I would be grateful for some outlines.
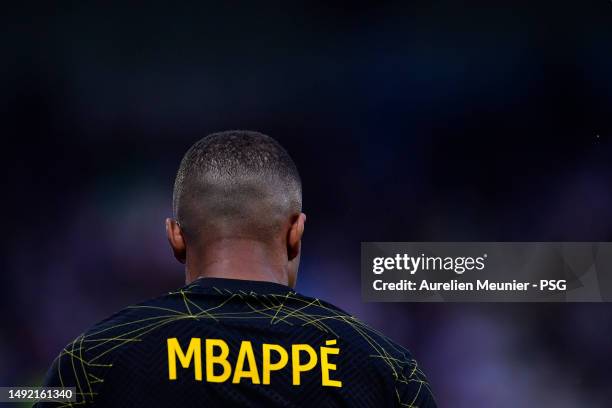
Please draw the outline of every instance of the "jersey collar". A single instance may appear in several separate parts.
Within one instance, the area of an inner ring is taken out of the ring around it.
[[[294,293],[296,292],[288,286],[274,282],[245,280],[221,278],[202,277],[197,279],[185,287],[191,289],[197,288],[227,290],[232,292],[243,291],[247,293],[252,292],[262,294],[285,294],[289,292]]]

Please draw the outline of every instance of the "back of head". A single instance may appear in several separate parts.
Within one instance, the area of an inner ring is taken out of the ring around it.
[[[272,138],[259,132],[234,130],[211,134],[196,142],[186,153],[180,165],[174,186],[173,205],[174,214],[186,237],[195,242],[212,239],[227,238],[245,238],[266,241],[279,232],[292,216],[300,213],[302,203],[300,178],[296,166],[284,148]]]

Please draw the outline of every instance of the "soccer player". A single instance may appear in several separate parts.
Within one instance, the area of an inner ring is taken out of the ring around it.
[[[92,327],[63,349],[48,372],[45,386],[76,387],[77,401],[72,403],[39,403],[38,406],[161,407],[243,406],[248,407],[436,407],[424,373],[408,351],[330,303],[294,292],[306,217],[302,210],[301,182],[296,166],[285,150],[269,136],[250,131],[228,131],[209,135],[193,145],[183,158],[175,181],[173,202],[174,218],[165,220],[168,240],[177,260],[185,265],[186,286],[154,299],[126,308]]]

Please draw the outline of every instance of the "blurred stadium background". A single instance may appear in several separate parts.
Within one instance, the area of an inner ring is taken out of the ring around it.
[[[333,301],[411,349],[429,375],[441,407],[603,407],[612,405],[612,304],[363,304],[359,298],[359,241],[501,241],[612,240],[612,2],[602,0],[590,2],[454,2],[424,1],[375,4],[351,2],[302,6],[151,3],[97,7],[80,3],[50,2],[7,10],[2,17],[1,110],[3,205],[0,286],[0,385],[38,385],[49,363],[62,346],[96,321],[125,306],[183,285],[182,267],[173,261],[165,241],[163,219],[171,214],[172,183],[181,156],[194,141],[213,131],[236,128],[259,130],[280,140],[294,157],[303,176],[307,225],[298,291]]]

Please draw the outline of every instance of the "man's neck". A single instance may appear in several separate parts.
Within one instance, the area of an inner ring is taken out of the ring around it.
[[[260,281],[265,281],[288,285],[288,276],[286,256],[274,250],[267,244],[248,239],[226,239],[208,243],[201,248],[188,248],[187,252],[186,273],[186,283],[188,284],[201,277],[221,278]]]

